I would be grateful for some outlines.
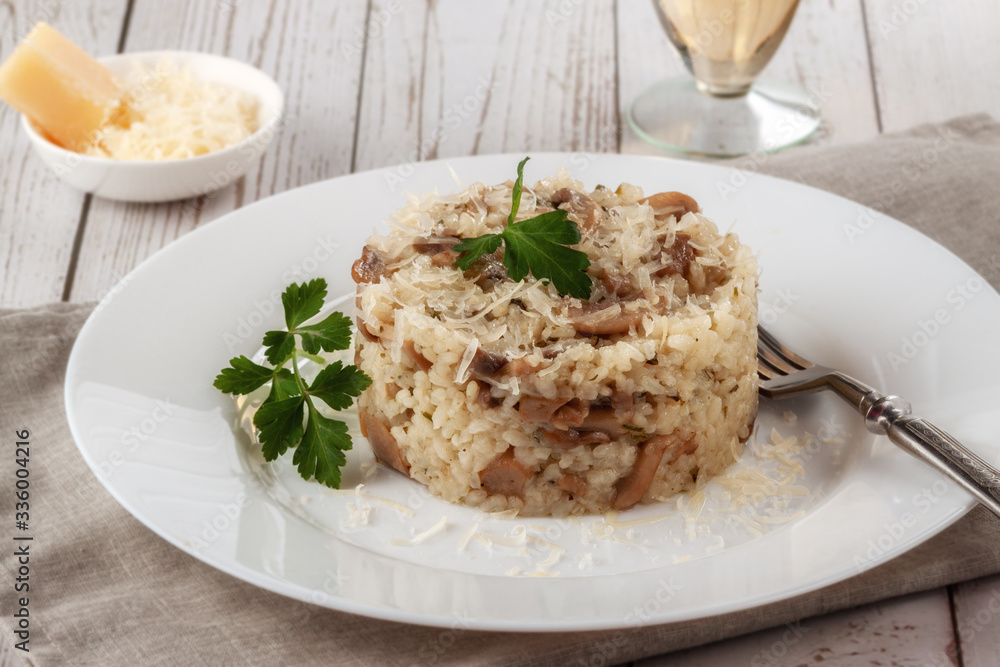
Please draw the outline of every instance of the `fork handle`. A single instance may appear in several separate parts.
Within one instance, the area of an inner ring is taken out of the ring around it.
[[[995,514],[1000,516],[1000,473],[948,434],[927,421],[911,416],[909,403],[899,397],[879,395],[871,398],[865,417],[866,425],[871,432],[887,435],[892,441],[946,475],[961,486]]]

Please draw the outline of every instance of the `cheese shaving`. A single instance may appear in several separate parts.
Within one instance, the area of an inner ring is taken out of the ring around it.
[[[428,529],[416,535],[412,538],[408,540],[402,539],[392,539],[391,543],[398,546],[413,546],[421,544],[431,538],[441,534],[446,531],[447,519],[443,515],[438,522]]]
[[[412,518],[415,514],[413,510],[401,504],[391,500],[364,493],[360,490],[364,485],[360,484],[353,490],[328,489],[323,491],[327,495],[350,495],[355,497],[384,505]]]
[[[661,515],[625,521],[619,521],[618,518],[620,515],[618,511],[607,512],[604,518],[605,522],[616,529],[620,529],[629,527],[652,524],[670,518],[668,515]]]
[[[341,527],[346,530],[350,530],[360,528],[366,526],[370,523],[370,516],[371,506],[365,503],[347,503],[348,516],[340,521]]]
[[[479,523],[473,523],[463,534],[460,538],[458,544],[458,549],[460,552],[465,550],[478,529]]]
[[[555,564],[559,561],[562,555],[565,550],[560,548],[561,549],[551,549],[548,557],[536,564],[536,567],[541,568],[545,568]]]
[[[495,545],[504,546],[520,546],[526,543],[527,537],[525,526],[520,525],[515,527],[506,535],[500,535],[483,532],[474,532],[473,539],[490,548]]]

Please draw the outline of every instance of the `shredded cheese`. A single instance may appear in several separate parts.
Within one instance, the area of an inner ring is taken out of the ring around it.
[[[391,543],[398,546],[415,546],[421,544],[429,539],[445,532],[447,523],[447,518],[443,515],[438,522],[428,529],[416,535],[408,540],[395,538],[391,540]]]
[[[253,95],[223,84],[198,80],[188,70],[180,70],[172,63],[165,61],[152,70],[137,69],[126,81],[125,103],[128,111],[118,123],[105,125],[98,133],[96,140],[88,148],[85,154],[124,160],[162,160],[186,158],[207,154],[242,142],[257,130],[259,102]]]
[[[403,514],[412,517],[415,515],[414,511],[404,505],[388,499],[364,493],[360,490],[364,487],[364,484],[360,484],[353,490],[327,489],[323,493],[327,495],[350,495],[362,499],[382,504]]]
[[[366,503],[347,503],[348,517],[341,519],[341,527],[346,530],[351,530],[360,528],[369,525],[370,519],[371,506]]]

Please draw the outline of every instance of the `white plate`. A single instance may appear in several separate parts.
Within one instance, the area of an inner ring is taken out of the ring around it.
[[[637,508],[618,521],[663,517],[658,522],[617,526],[600,517],[578,521],[487,518],[429,497],[419,485],[380,467],[365,481],[372,454],[359,438],[345,474],[345,490],[365,480],[364,497],[326,494],[321,486],[300,481],[287,461],[263,467],[237,426],[233,402],[212,388],[212,379],[233,355],[256,353],[264,330],[282,326],[277,294],[289,283],[323,275],[331,285],[331,297],[354,291],[348,269],[374,226],[405,201],[404,191],[456,190],[449,167],[464,181],[502,182],[513,175],[519,155],[451,159],[352,175],[293,190],[241,209],[180,239],[138,268],[110,293],[84,326],[69,361],[65,396],[71,430],[85,459],[114,497],[147,526],[179,548],[234,576],[287,596],[350,612],[412,623],[494,630],[548,631],[620,628],[698,618],[772,602],[837,582],[910,549],[954,522],[973,505],[969,497],[890,444],[866,434],[857,415],[828,395],[791,404],[763,403],[756,444],[766,443],[773,425],[784,435],[839,430],[845,445],[817,442],[797,456],[810,497],[760,499],[753,512],[786,517],[756,535],[741,522],[707,510],[695,521],[675,503]],[[755,174],[743,179],[725,167],[664,159],[574,154],[535,154],[526,171],[530,182],[566,166],[589,187],[631,182],[653,192],[666,188],[689,192],[724,230],[731,226],[760,253],[762,321],[810,356],[910,399],[917,413],[936,422],[991,462],[999,457],[994,427],[1000,416],[1000,359],[993,348],[1000,325],[1000,297],[950,252],[905,226],[829,193]],[[460,550],[459,541],[472,525],[504,539],[473,539]],[[444,531],[413,547],[404,544],[444,518]],[[349,504],[368,513],[368,524],[351,529]],[[790,408],[799,416],[793,424],[782,416]],[[555,577],[524,576],[537,570]]]

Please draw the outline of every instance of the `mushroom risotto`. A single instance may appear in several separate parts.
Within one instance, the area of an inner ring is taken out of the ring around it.
[[[623,184],[614,190],[601,186],[589,193],[564,170],[523,190],[517,220],[562,208],[583,236],[575,248],[587,254],[593,284],[589,301],[561,295],[547,279],[511,280],[503,263],[503,247],[479,258],[465,271],[457,267],[455,245],[463,239],[503,230],[512,207],[512,183],[472,186],[455,195],[415,198],[389,220],[390,233],[371,237],[351,273],[358,284],[356,362],[373,380],[358,401],[362,430],[380,461],[421,483],[442,499],[491,511],[518,509],[521,514],[560,516],[602,512],[660,500],[694,486],[698,479],[718,474],[737,459],[751,431],[757,410],[756,337],[756,261],[734,234],[722,235],[690,196],[672,191],[646,196],[639,187]]]

